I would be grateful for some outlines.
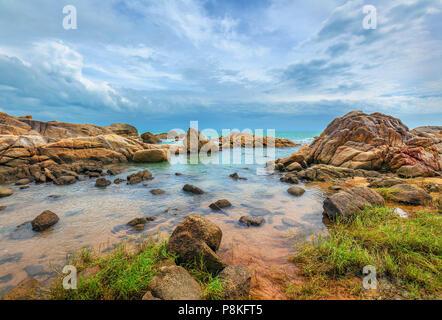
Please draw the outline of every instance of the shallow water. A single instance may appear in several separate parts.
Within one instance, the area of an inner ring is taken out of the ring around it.
[[[79,182],[69,186],[56,186],[52,184],[32,185],[29,189],[21,190],[14,186],[15,192],[12,196],[0,200],[0,205],[8,207],[0,213],[0,297],[28,275],[43,281],[51,277],[56,269],[60,271],[66,260],[66,255],[88,245],[103,250],[128,237],[149,236],[168,236],[176,225],[180,223],[187,215],[194,214],[205,216],[220,226],[223,232],[220,254],[228,263],[250,266],[253,271],[253,296],[260,298],[282,298],[281,293],[273,287],[275,270],[294,270],[286,260],[294,251],[292,237],[323,232],[325,228],[322,222],[322,201],[324,196],[319,186],[306,187],[306,193],[297,199],[286,192],[289,185],[279,181],[280,174],[266,175],[256,175],[256,168],[262,168],[263,164],[248,164],[224,165],[200,164],[155,164],[127,167],[125,172],[110,179],[125,178],[129,173],[148,168],[156,179],[133,186],[113,184],[105,189],[94,188],[94,179]],[[56,225],[42,233],[33,232],[28,222],[45,210],[51,210],[59,216],[60,220]],[[140,216],[157,216],[156,220],[147,224],[143,232],[135,233],[126,226],[127,221]],[[243,215],[263,216],[266,222],[260,227],[247,227],[239,224],[238,220]],[[211,211],[209,203],[226,198],[234,205],[220,212]],[[181,190],[184,184],[194,184],[207,192],[202,195],[188,195]],[[296,148],[278,149],[275,157],[280,158],[291,154]],[[165,195],[154,196],[148,190],[160,188],[166,191]],[[228,176],[234,172],[248,179],[235,181]],[[242,156],[253,151],[242,149]],[[60,195],[59,199],[49,198],[50,195]],[[181,172],[183,176],[176,176],[174,172]]]

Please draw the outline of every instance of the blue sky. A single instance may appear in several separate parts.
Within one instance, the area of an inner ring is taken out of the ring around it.
[[[173,128],[187,128],[190,120],[199,120],[201,128],[274,128],[282,130],[322,130],[330,120],[351,110],[388,113],[401,118],[410,127],[429,124],[442,126],[442,0],[361,1],[327,0],[255,0],[251,1],[225,0],[109,0],[105,1],[91,0],[0,0],[0,110],[15,115],[32,114],[36,119],[94,123],[104,125],[113,122],[129,122],[144,130],[160,131]],[[77,8],[78,30],[64,30],[62,8],[69,3]],[[365,16],[362,9],[367,3],[377,7],[377,30],[364,30],[361,24]]]

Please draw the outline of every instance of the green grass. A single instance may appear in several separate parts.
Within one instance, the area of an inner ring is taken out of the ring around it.
[[[165,241],[157,242],[151,241],[140,241],[134,249],[129,250],[126,242],[122,242],[110,253],[105,255],[96,254],[89,249],[83,248],[67,263],[73,265],[77,268],[78,277],[77,284],[77,290],[67,290],[63,288],[62,280],[66,275],[60,274],[54,287],[50,290],[48,298],[60,300],[140,300],[148,290],[149,283],[161,267],[161,263],[166,260],[176,260],[175,256],[167,252]],[[184,266],[200,285],[203,292],[203,299],[214,300],[220,300],[223,293],[222,281],[216,276],[207,271],[203,260],[191,265]],[[97,266],[99,270],[96,274],[87,279],[79,276],[84,269]]]
[[[72,260],[71,264],[76,265],[78,274],[77,290],[64,290],[61,279],[66,275],[60,275],[60,279],[50,293],[52,299],[95,300],[107,299],[105,300],[120,299],[126,300],[135,299],[141,299],[148,289],[148,285],[151,280],[159,269],[159,263],[165,259],[175,258],[168,254],[165,248],[165,242],[159,242],[149,241],[147,242],[140,242],[135,250],[128,250],[125,241],[116,247],[110,254],[104,255],[95,255],[90,250],[84,249],[77,255]],[[98,273],[88,279],[84,279],[80,274],[82,270],[96,265],[100,267]]]
[[[388,208],[382,207],[366,208],[362,213],[356,215],[349,221],[337,220],[330,226],[329,235],[316,237],[312,242],[306,242],[301,245],[300,252],[291,259],[300,267],[302,272],[306,277],[305,290],[311,289],[311,298],[323,296],[318,287],[336,285],[335,281],[345,282],[356,277],[361,278],[362,268],[367,265],[376,266],[377,276],[390,284],[388,289],[381,288],[380,293],[385,299],[399,296],[405,298],[441,298],[442,246],[442,216],[438,213],[419,212],[407,219],[400,218]],[[299,288],[293,289],[293,284],[288,291],[289,296],[305,298],[309,296]],[[360,281],[350,288],[363,295],[357,286]]]

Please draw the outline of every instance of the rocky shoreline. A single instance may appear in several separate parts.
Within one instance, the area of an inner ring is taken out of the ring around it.
[[[323,216],[333,221],[339,218],[347,219],[362,212],[367,207],[385,206],[385,202],[414,206],[431,207],[440,212],[442,201],[440,192],[441,184],[437,182],[425,182],[422,178],[441,178],[442,158],[442,127],[422,127],[410,130],[398,119],[378,113],[366,114],[360,111],[354,111],[336,119],[309,146],[305,145],[288,157],[267,163],[268,173],[280,176],[280,180],[288,185],[287,193],[294,197],[302,197],[306,190],[296,185],[300,183],[325,182],[328,188],[323,204]],[[0,184],[14,183],[25,188],[31,183],[53,183],[57,185],[73,184],[82,179],[95,179],[95,188],[105,188],[111,184],[110,176],[121,174],[123,170],[118,166],[125,163],[147,163],[168,161],[171,152],[192,152],[189,140],[192,135],[197,137],[196,151],[207,150],[217,151],[237,146],[244,147],[256,147],[255,141],[265,142],[263,146],[292,147],[297,144],[285,139],[270,140],[246,134],[233,134],[215,141],[207,139],[197,130],[189,129],[186,135],[168,134],[174,139],[183,141],[182,145],[157,145],[166,134],[154,135],[148,132],[139,136],[136,128],[123,124],[114,124],[107,127],[32,120],[30,116],[17,118],[0,113]],[[183,267],[201,259],[210,273],[226,280],[224,299],[248,299],[250,291],[250,272],[247,267],[227,266],[217,254],[223,233],[219,227],[210,221],[197,215],[190,215],[173,231],[167,245],[168,252],[175,254],[178,259],[174,263],[160,268],[143,299],[198,299],[202,296],[197,284]],[[35,232],[41,232],[57,223],[60,217],[50,211],[44,211],[30,222]],[[139,184],[154,179],[150,170],[142,170],[122,178],[115,179],[113,183]],[[27,279],[5,296],[26,299],[30,293],[22,288],[28,287],[36,293],[35,279]],[[242,216],[237,222],[248,227],[259,227],[266,221],[262,217]],[[138,232],[143,230],[145,225],[156,217],[141,217],[129,221],[128,225]],[[228,199],[221,199],[210,204],[209,208],[216,212],[232,206]],[[203,195],[205,191],[191,184],[185,184],[181,190],[192,195]],[[6,187],[0,187],[0,197],[10,197],[14,191]],[[235,181],[247,179],[233,172],[229,177]],[[150,191],[153,196],[163,195],[165,191],[157,188]],[[398,207],[397,214],[405,218],[407,213]],[[352,183],[358,177],[363,183]],[[173,287],[163,287],[171,282]],[[419,185],[415,179],[421,179]]]

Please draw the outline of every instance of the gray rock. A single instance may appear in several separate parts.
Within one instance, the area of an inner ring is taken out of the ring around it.
[[[154,189],[150,190],[150,193],[153,195],[160,195],[165,194],[165,191],[161,189]]]
[[[390,188],[388,195],[388,199],[396,202],[408,204],[413,205],[425,205],[432,200],[432,197],[423,189],[406,184],[399,184]]]
[[[240,217],[239,222],[247,225],[248,226],[260,226],[265,221],[264,218],[260,217],[245,216],[241,216],[243,217]]]

